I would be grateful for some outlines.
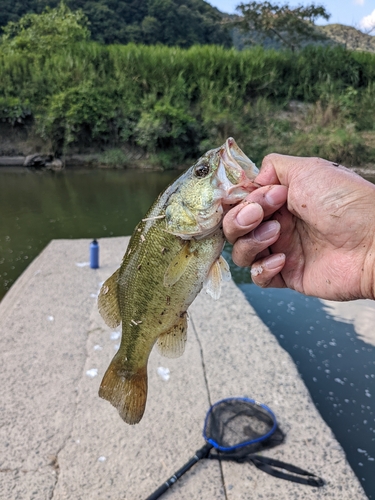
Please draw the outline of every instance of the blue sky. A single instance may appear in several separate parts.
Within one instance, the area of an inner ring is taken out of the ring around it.
[[[366,26],[375,25],[375,0],[325,0],[321,1],[317,0],[291,0],[283,2],[278,2],[275,0],[275,2],[280,4],[287,3],[291,6],[316,4],[317,5],[323,5],[331,16],[328,23],[338,23],[365,29]],[[223,12],[231,13],[235,13],[235,8],[241,1],[239,0],[206,0],[212,5],[216,7]],[[324,22],[318,22],[318,24],[326,24],[325,20]],[[246,4],[246,0],[242,2]],[[371,34],[375,34],[374,30]]]

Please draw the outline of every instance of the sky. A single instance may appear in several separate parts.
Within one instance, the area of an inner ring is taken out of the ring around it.
[[[375,26],[375,0],[288,0],[278,2],[275,0],[271,0],[271,3],[277,3],[280,5],[288,3],[291,7],[299,5],[310,5],[313,3],[316,5],[323,5],[331,16],[328,22],[330,24],[338,23],[351,26],[367,31],[370,27]],[[235,8],[241,1],[241,0],[205,0],[212,5],[218,8],[220,11],[228,13],[236,13]],[[319,20],[316,24],[327,24],[326,20]],[[247,3],[251,0],[242,0],[242,3]],[[375,35],[375,29],[371,34]]]

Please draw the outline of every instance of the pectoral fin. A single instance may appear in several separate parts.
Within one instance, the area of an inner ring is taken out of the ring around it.
[[[187,315],[185,312],[183,315],[173,328],[167,332],[160,335],[157,341],[157,347],[159,352],[164,356],[170,358],[175,358],[180,357],[183,353],[185,349],[185,345],[187,340]]]
[[[175,284],[181,277],[184,273],[188,266],[191,259],[194,255],[190,250],[190,242],[186,242],[176,256],[172,260],[169,265],[165,273],[164,278],[164,286],[171,286]]]
[[[219,299],[221,292],[221,285],[222,281],[228,281],[231,279],[231,275],[229,266],[225,259],[221,255],[213,264],[204,283],[204,287],[207,293],[215,300]]]
[[[117,285],[119,273],[119,268],[112,276],[105,281],[101,288],[98,298],[98,308],[101,315],[106,324],[110,327],[113,328],[117,327],[121,322],[121,318],[119,305],[118,300]]]

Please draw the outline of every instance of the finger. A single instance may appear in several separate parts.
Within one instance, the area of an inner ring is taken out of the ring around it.
[[[225,216],[223,220],[223,230],[226,238],[231,244],[235,243],[238,238],[250,232],[261,223],[264,216],[263,208],[257,203],[255,203],[244,200],[241,204],[230,210]]]
[[[252,265],[251,270],[251,276],[254,283],[261,287],[285,288],[286,285],[280,273],[284,267],[286,259],[285,254],[281,253],[277,254],[273,254],[259,260]]]
[[[256,178],[255,177],[254,182],[263,186],[280,184],[280,182],[275,168],[272,159],[275,156],[280,156],[282,155],[270,154],[263,159],[260,171]]]
[[[249,194],[244,201],[229,211],[225,216],[223,222],[223,227],[224,233],[228,241],[233,244],[239,238],[250,232],[260,224],[264,217],[268,217],[281,207],[285,203],[287,196],[287,189],[283,186],[268,186],[258,189]]]
[[[232,259],[235,264],[241,267],[245,267],[250,266],[260,253],[274,243],[278,238],[280,234],[280,222],[273,220],[265,222],[258,226],[255,230],[240,238],[234,244],[232,251]]]
[[[289,187],[291,182],[298,176],[301,175],[308,177],[312,175],[315,176],[318,171],[322,170],[322,176],[326,175],[327,168],[332,169],[336,169],[330,161],[319,158],[313,157],[297,157],[272,153],[266,156],[263,160],[260,172],[254,181],[261,185],[280,184]]]
[[[268,217],[271,215],[286,203],[287,199],[288,191],[287,187],[279,185],[269,185],[261,188],[257,189],[247,196],[246,199],[259,204],[262,208],[264,213],[264,217]]]

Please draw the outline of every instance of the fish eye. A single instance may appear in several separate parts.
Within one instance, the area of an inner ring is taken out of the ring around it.
[[[210,171],[210,169],[209,165],[203,163],[196,166],[194,172],[195,176],[200,177],[204,177],[208,175]]]

